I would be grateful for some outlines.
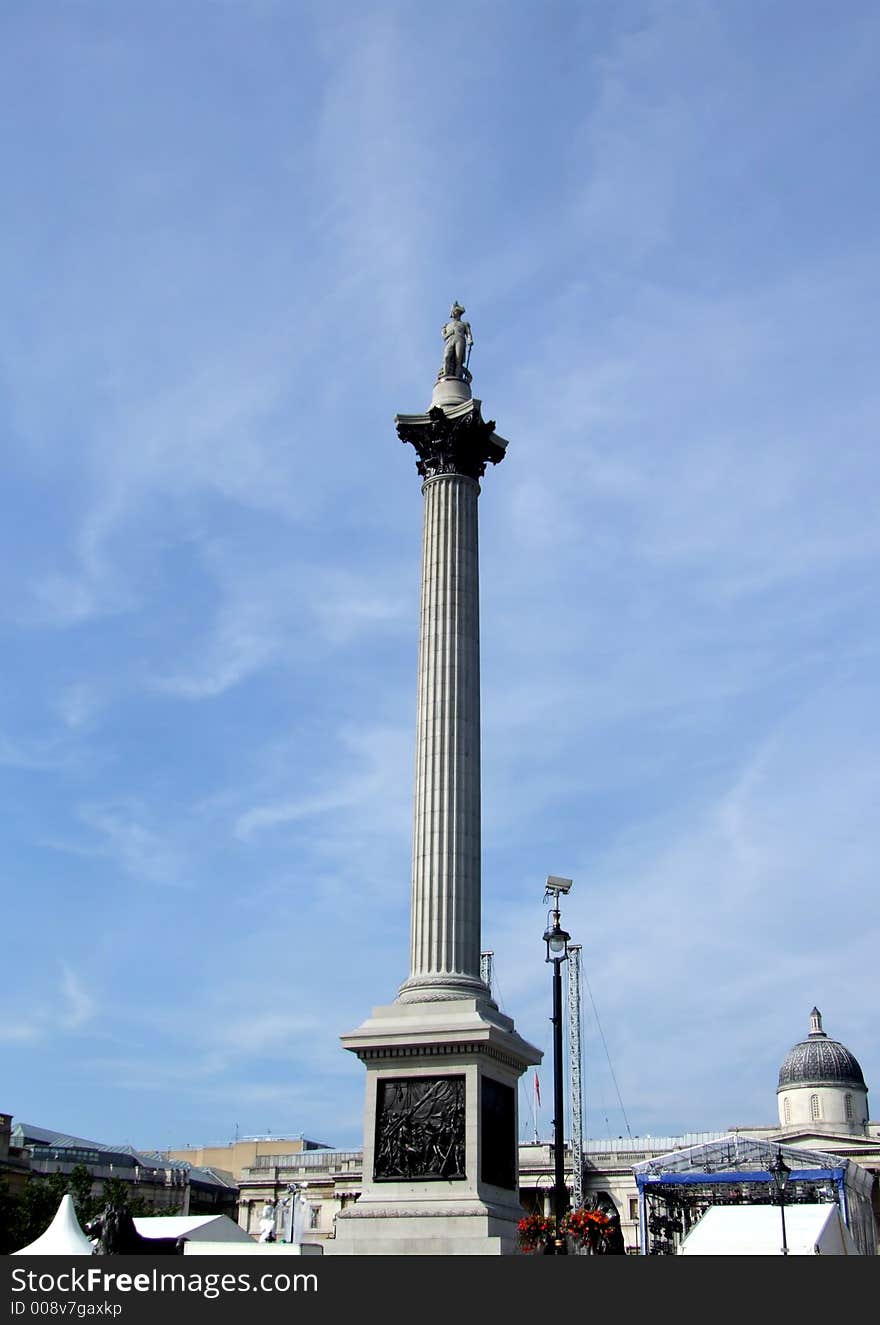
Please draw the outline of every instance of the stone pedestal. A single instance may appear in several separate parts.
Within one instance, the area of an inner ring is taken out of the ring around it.
[[[440,380],[428,414],[396,417],[398,435],[415,448],[424,499],[411,907],[410,973],[393,1004],[377,1008],[358,1029],[341,1036],[344,1045],[367,1066],[363,1188],[358,1202],[340,1213],[326,1254],[508,1254],[516,1251],[516,1225],[522,1213],[518,1198],[518,1079],[542,1054],[517,1034],[511,1019],[499,1012],[480,974],[480,740],[478,498],[485,465],[503,460],[506,447],[461,378]]]
[[[432,393],[432,407],[439,406],[445,410],[452,406],[457,406],[471,400],[472,396],[470,387],[463,379],[441,377],[436,384]]]
[[[341,1039],[365,1063],[367,1074],[362,1194],[356,1204],[337,1215],[335,1240],[326,1247],[327,1254],[424,1254],[499,1255],[516,1251],[516,1225],[522,1214],[518,1196],[517,1143],[518,1139],[517,1086],[520,1075],[541,1054],[518,1036],[511,1021],[489,1002],[463,998],[419,1004],[398,1002],[376,1009],[363,1025]]]

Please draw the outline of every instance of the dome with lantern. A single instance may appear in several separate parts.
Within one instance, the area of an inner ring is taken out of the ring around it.
[[[808,1129],[818,1132],[839,1131],[864,1133],[868,1118],[867,1089],[861,1066],[849,1049],[823,1031],[821,1014],[815,1006],[810,1015],[810,1030],[808,1036],[793,1046],[780,1067],[777,1091],[780,1124],[783,1128]]]

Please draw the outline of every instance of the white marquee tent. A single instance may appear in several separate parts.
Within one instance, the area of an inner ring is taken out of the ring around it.
[[[66,1194],[62,1198],[57,1212],[48,1229],[32,1243],[12,1254],[28,1256],[45,1255],[64,1256],[93,1254],[93,1243],[82,1230],[77,1218],[72,1195]]]
[[[189,1216],[174,1215],[134,1217],[134,1222],[137,1232],[146,1238],[176,1238],[183,1236],[190,1240],[217,1242],[241,1242],[253,1245],[253,1239],[236,1223],[226,1215],[198,1214]]]
[[[780,1209],[775,1205],[711,1206],[681,1242],[678,1255],[782,1255],[782,1232]],[[858,1250],[835,1203],[805,1204],[788,1206],[785,1211],[787,1254],[798,1255],[859,1255]]]

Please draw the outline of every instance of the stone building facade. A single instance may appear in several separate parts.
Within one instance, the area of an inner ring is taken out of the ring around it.
[[[780,1069],[778,1088],[779,1121],[775,1124],[731,1127],[727,1132],[691,1132],[679,1136],[590,1139],[583,1143],[583,1189],[585,1201],[617,1211],[627,1253],[637,1254],[641,1244],[638,1190],[634,1167],[654,1158],[721,1141],[731,1135],[778,1142],[786,1146],[824,1152],[856,1163],[873,1176],[874,1217],[880,1230],[880,1123],[872,1123],[868,1118],[867,1089],[860,1066],[851,1051],[823,1031],[821,1015],[815,1007],[810,1015],[810,1033],[787,1053]],[[302,1192],[311,1207],[311,1224],[305,1240],[323,1244],[334,1238],[338,1214],[357,1199],[361,1192],[363,1155],[361,1150],[293,1150],[257,1155],[252,1164],[241,1169],[238,1222],[255,1236],[265,1203],[275,1205],[277,1237],[284,1238],[286,1212],[292,1186]],[[519,1198],[525,1212],[551,1212],[554,1177],[553,1147],[549,1142],[519,1144]]]
[[[120,1180],[155,1213],[200,1214],[225,1214],[236,1219],[239,1186],[228,1174],[170,1158],[157,1152],[138,1151],[127,1145],[113,1145],[25,1123],[16,1123],[11,1129],[12,1147],[24,1157],[32,1174],[72,1173],[75,1167],[83,1164],[92,1176],[93,1194],[100,1195],[107,1179]]]

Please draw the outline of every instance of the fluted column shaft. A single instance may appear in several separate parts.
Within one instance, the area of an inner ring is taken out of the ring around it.
[[[410,975],[399,995],[405,1001],[486,994],[480,975],[480,732],[478,499],[480,488],[476,479],[459,473],[445,473],[427,478],[423,486],[424,502],[412,876]]]

